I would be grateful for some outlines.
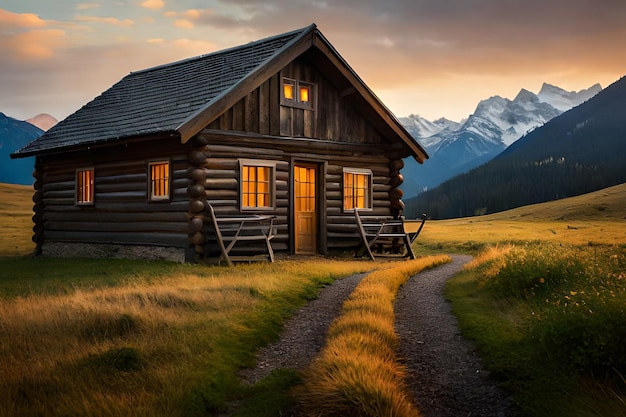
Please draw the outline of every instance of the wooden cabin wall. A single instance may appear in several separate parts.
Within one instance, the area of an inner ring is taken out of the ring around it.
[[[188,164],[187,150],[175,139],[98,149],[61,156],[40,157],[38,163],[41,184],[40,197],[43,203],[41,217],[45,242],[106,243],[116,244],[157,245],[184,248],[188,247],[187,214],[188,199],[186,192],[189,181],[187,173]],[[148,183],[147,162],[151,160],[167,160],[171,163],[171,202],[148,202]],[[79,206],[75,204],[75,170],[94,167],[95,205]]]
[[[278,235],[271,241],[275,251],[290,251],[289,243],[291,174],[294,161],[299,162],[314,162],[325,168],[324,188],[318,196],[322,210],[326,217],[326,229],[319,232],[327,237],[324,251],[337,249],[342,250],[356,246],[359,242],[355,219],[352,211],[343,212],[343,167],[352,168],[371,169],[373,174],[373,208],[367,215],[392,216],[390,194],[392,188],[392,159],[383,155],[364,155],[362,145],[332,145],[326,146],[313,140],[306,140],[301,143],[290,140],[263,138],[253,138],[240,134],[205,129],[193,141],[198,157],[191,159],[199,161],[198,166],[203,168],[203,178],[204,196],[209,203],[213,205],[217,216],[241,215],[239,198],[240,180],[240,158],[272,161],[276,162],[276,209],[261,213],[276,215],[275,223]],[[212,235],[211,226],[205,223],[204,234],[210,239]],[[196,248],[199,253],[207,248]]]
[[[296,60],[291,63],[278,74],[276,74],[236,104],[208,126],[209,129],[257,133],[262,135],[292,137],[304,137],[337,142],[385,145],[386,143],[382,135],[360,114],[354,109],[345,93],[338,90],[331,81],[318,72],[304,60]],[[315,109],[309,110],[280,105],[280,96],[281,80],[282,76],[315,84],[316,88]]]

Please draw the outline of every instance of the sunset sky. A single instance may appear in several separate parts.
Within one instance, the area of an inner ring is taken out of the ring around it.
[[[443,116],[458,121],[472,113],[479,100],[496,95],[512,99],[522,87],[537,93],[544,81],[576,92],[599,82],[604,88],[626,74],[626,0],[269,0],[83,0],[0,0],[0,113],[23,120],[44,112],[63,120],[130,72],[242,44],[316,23],[319,29],[380,99],[399,117],[415,113],[432,120]]]

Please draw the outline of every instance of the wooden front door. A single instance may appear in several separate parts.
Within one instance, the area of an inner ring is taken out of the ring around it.
[[[317,253],[317,199],[316,193],[317,189],[317,166],[313,165],[298,164],[294,166],[294,218],[295,240],[295,253],[300,254],[313,254]]]

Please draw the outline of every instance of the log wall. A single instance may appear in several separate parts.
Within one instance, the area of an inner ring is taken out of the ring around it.
[[[188,174],[187,150],[175,139],[151,141],[149,146],[138,144],[39,158],[36,171],[35,214],[35,233],[33,237],[39,248],[46,242],[148,245],[165,245],[185,251],[188,245],[188,205],[187,188],[190,182]],[[169,159],[171,167],[171,202],[150,202],[148,196],[148,161],[155,159]],[[75,169],[94,167],[94,205],[75,205]]]
[[[238,134],[206,129],[192,140],[195,167],[191,168],[198,181],[192,198],[200,201],[190,203],[190,219],[197,215],[198,221],[194,233],[190,238],[194,243],[196,251],[201,256],[214,255],[216,248],[211,239],[213,232],[204,212],[201,200],[206,199],[214,208],[217,216],[241,215],[239,198],[240,180],[240,158],[274,161],[276,168],[275,188],[276,192],[275,209],[260,213],[276,215],[275,223],[277,234],[271,244],[276,251],[290,251],[291,203],[291,179],[293,164],[299,162],[314,162],[325,175],[318,191],[319,207],[326,216],[323,230],[319,230],[319,236],[325,238],[321,251],[325,253],[330,250],[342,250],[353,247],[359,243],[355,220],[352,211],[343,211],[343,168],[371,169],[373,176],[373,208],[367,215],[384,216],[394,215],[394,200],[390,197],[400,191],[396,188],[401,182],[397,170],[398,160],[383,154],[373,155],[364,153],[364,147],[358,144],[329,145],[324,148],[316,141],[298,142],[278,139],[245,137]]]

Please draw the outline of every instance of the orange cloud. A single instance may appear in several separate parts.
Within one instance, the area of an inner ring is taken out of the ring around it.
[[[8,49],[11,54],[18,60],[40,60],[49,58],[54,55],[54,51],[65,44],[65,31],[54,29],[49,30],[34,30],[22,33],[13,37],[6,43],[3,42],[0,49]]]
[[[178,28],[189,29],[193,29],[194,27],[194,23],[186,19],[179,19],[174,22],[174,26]]]
[[[106,18],[107,17],[85,16],[75,16],[75,20],[79,21],[88,22],[104,23],[109,25],[127,27],[134,25],[134,21],[130,19],[118,20],[120,19],[110,17]]]
[[[9,57],[19,61],[38,60],[47,59],[54,55],[55,50],[65,45],[66,39],[65,31],[58,29],[39,29],[47,26],[47,22],[36,15],[31,13],[25,13],[19,14],[0,9],[0,26],[4,29],[2,38],[0,36],[0,54],[5,54]]]
[[[31,13],[27,13],[19,14],[0,9],[0,26],[7,28],[33,28],[42,27],[46,26],[46,22],[40,18],[36,15]]]
[[[163,8],[165,6],[165,2],[162,0],[146,0],[139,4],[141,5],[142,7],[155,10]]]

